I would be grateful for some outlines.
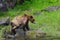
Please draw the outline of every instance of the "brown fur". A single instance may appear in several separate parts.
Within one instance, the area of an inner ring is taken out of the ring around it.
[[[11,22],[12,29],[13,33],[17,27],[18,28],[22,28],[25,32],[27,28],[28,31],[29,29],[28,24],[30,20],[33,24],[35,20],[33,16],[31,15],[25,14],[21,16],[16,16]],[[14,33],[14,34],[15,34],[16,33]]]

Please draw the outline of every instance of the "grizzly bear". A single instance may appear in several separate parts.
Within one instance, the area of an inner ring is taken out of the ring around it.
[[[11,22],[11,27],[12,25],[11,30],[14,34],[16,34],[15,29],[18,28],[22,28],[24,32],[25,31],[30,29],[28,24],[29,22],[29,21],[33,23],[35,23],[35,20],[33,16],[32,15],[24,14],[20,16],[16,16]]]

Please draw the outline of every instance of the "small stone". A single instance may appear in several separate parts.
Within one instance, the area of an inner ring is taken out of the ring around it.
[[[0,18],[0,25],[9,25],[10,21],[10,18],[8,17],[4,18]]]

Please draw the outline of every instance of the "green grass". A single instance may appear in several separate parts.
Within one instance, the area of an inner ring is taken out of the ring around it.
[[[36,28],[35,27],[41,30],[43,30],[51,34],[51,32],[54,36],[55,32],[56,32],[56,33],[60,31],[60,21],[59,23],[60,19],[60,14],[59,10],[56,10],[52,12],[41,12],[43,13],[39,16],[35,16],[35,17],[37,24],[33,25],[35,24],[31,25],[33,24],[29,24],[34,27],[32,28]],[[39,26],[42,28],[37,27]],[[37,26],[37,25],[38,25],[38,26]]]
[[[59,36],[60,36],[60,10],[57,10],[49,12],[43,11],[40,15],[36,16],[38,15],[34,15],[35,19],[37,24],[33,24],[31,22],[29,26],[33,29],[37,29],[45,31],[48,35]],[[5,12],[2,14],[1,15],[2,11],[0,14],[0,17],[10,16],[12,18],[16,16],[17,15],[21,15],[25,13],[28,13],[33,15],[34,12],[39,11],[42,9],[47,8],[45,7],[56,5],[60,5],[60,0],[59,1],[55,0],[32,0],[32,2],[27,2],[27,1],[22,5],[18,6],[20,5],[15,5],[17,6],[13,9],[9,9],[9,11]],[[2,34],[2,31],[4,29],[1,28],[2,30],[1,29],[0,32],[1,30],[0,34]],[[3,28],[5,28],[4,26]],[[27,10],[28,10],[28,11],[27,12]]]

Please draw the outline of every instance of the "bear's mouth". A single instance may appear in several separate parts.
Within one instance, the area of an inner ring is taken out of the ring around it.
[[[36,23],[34,21],[30,21],[34,24]]]

